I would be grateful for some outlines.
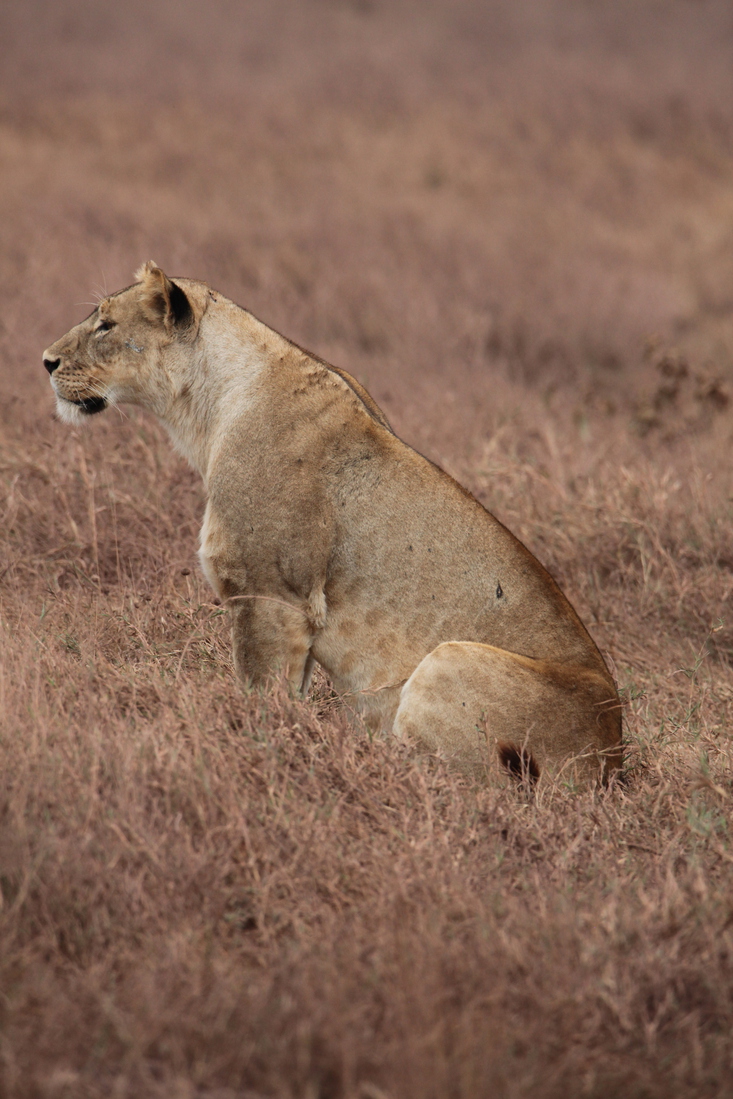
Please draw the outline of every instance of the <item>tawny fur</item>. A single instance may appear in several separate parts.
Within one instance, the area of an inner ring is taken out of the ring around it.
[[[61,417],[75,423],[111,404],[133,404],[149,409],[166,426],[176,447],[200,472],[209,495],[201,533],[200,559],[209,584],[231,610],[235,666],[245,684],[258,685],[283,672],[295,691],[307,690],[314,661],[324,668],[337,692],[373,726],[416,741],[473,775],[498,778],[508,760],[528,759],[533,774],[558,774],[583,785],[607,778],[621,765],[621,711],[615,686],[597,647],[553,579],[525,547],[454,480],[395,436],[381,410],[357,381],[295,345],[201,282],[169,278],[150,262],[138,271],[136,284],[102,301],[92,314],[44,352]]]

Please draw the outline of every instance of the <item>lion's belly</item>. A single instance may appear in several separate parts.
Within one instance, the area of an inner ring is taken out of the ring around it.
[[[389,730],[396,711],[402,686],[424,655],[425,640],[421,646],[418,638],[408,638],[397,622],[393,622],[380,608],[351,605],[343,611],[327,615],[327,627],[316,636],[311,652],[328,675],[336,692],[348,706],[359,712],[368,725],[375,729]]]
[[[457,583],[441,598],[434,599],[431,590],[411,582],[382,591],[382,598],[378,600],[373,593],[380,588],[367,582],[369,577],[362,577],[365,585],[364,599],[357,598],[352,587],[351,598],[327,610],[326,626],[313,641],[312,653],[328,674],[335,689],[347,705],[353,707],[372,729],[390,732],[399,703],[402,687],[425,657],[444,641],[455,640],[473,641],[483,639],[488,631],[487,620],[474,593],[461,592]]]
[[[382,607],[356,605],[328,614],[326,628],[315,638],[312,651],[314,656],[334,680],[345,690],[376,689],[402,681],[409,676],[416,665],[431,648],[435,630],[415,629],[410,633],[403,621],[393,617]]]

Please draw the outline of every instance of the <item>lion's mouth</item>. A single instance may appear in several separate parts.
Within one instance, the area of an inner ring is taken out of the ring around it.
[[[72,400],[68,402],[78,407],[83,412],[89,415],[93,415],[102,411],[106,408],[107,402],[105,398],[96,396],[77,400]]]

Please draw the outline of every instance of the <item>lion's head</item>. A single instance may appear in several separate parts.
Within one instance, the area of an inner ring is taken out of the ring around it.
[[[135,284],[103,300],[89,316],[46,350],[42,356],[56,396],[58,414],[67,422],[78,423],[88,416],[103,411],[109,404],[130,403],[146,406],[160,414],[160,365],[163,357],[177,341],[190,341],[195,334],[201,312],[201,284],[180,280],[186,287],[169,279],[154,263],[148,262],[137,272]]]

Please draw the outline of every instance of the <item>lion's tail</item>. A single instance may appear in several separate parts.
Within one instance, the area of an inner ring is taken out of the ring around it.
[[[510,743],[500,742],[497,747],[501,763],[509,773],[513,777],[529,786],[534,785],[540,776],[540,768],[531,753],[525,748]]]

